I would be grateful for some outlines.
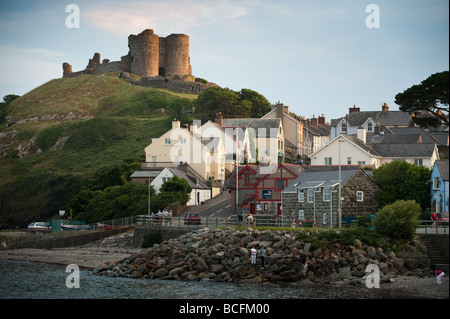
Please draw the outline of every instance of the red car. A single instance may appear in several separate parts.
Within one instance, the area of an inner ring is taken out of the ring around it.
[[[201,224],[201,216],[197,213],[187,213],[185,217],[184,223],[187,224],[197,224],[197,225]]]
[[[449,212],[442,212],[437,214],[438,217],[437,222],[438,225],[443,225],[448,226],[449,220]]]

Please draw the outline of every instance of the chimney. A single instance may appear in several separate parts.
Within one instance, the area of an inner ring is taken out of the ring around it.
[[[314,114],[312,119],[310,119],[310,125],[313,126],[317,126],[318,122],[318,119],[314,117],[316,116]]]
[[[322,115],[318,117],[318,124],[322,126],[325,126],[326,124],[326,117],[325,119],[324,114],[322,114]]]
[[[389,111],[389,108],[387,104],[388,103],[384,103],[382,107],[382,112],[383,112],[385,113]]]
[[[283,113],[284,105],[282,103],[278,102],[278,104],[276,106],[276,114],[277,118],[283,118]]]
[[[374,133],[375,135],[379,135],[382,134],[382,128],[379,122],[377,122],[375,126]]]
[[[353,108],[349,108],[349,114],[353,112],[360,112],[360,108],[355,106],[354,104]]]
[[[357,137],[361,142],[362,140],[363,144],[366,144],[366,129],[362,126],[360,126],[357,131]]]
[[[172,121],[172,129],[180,128],[180,121],[175,119]]]
[[[193,134],[197,134],[197,131],[198,127],[196,123],[192,123],[194,124],[190,125],[190,130]]]
[[[222,112],[218,112],[217,114],[216,112],[215,123],[216,123],[220,125],[221,126],[223,126],[223,116]]]

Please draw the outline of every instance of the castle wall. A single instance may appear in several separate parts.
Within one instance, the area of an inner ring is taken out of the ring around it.
[[[173,78],[177,76],[182,78],[188,75],[192,75],[192,69],[190,65],[189,48],[189,36],[182,34],[172,34],[162,39],[149,28],[137,35],[129,35],[128,40],[129,53],[125,56],[122,56],[120,61],[109,62],[109,60],[100,61],[100,53],[95,53],[93,57],[89,62],[85,70],[76,72],[72,72],[72,66],[68,63],[63,63],[63,77],[71,77],[83,74],[114,72],[127,72],[147,77],[154,77],[161,76],[167,78]],[[188,78],[186,79],[192,81],[192,79]]]

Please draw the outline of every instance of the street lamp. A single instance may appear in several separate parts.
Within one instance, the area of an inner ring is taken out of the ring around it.
[[[343,140],[339,140],[339,150],[338,154],[339,158],[338,160],[339,166],[339,176],[338,203],[339,207],[338,205],[338,223],[340,229],[342,226],[342,205],[341,200],[342,202],[341,193],[341,143],[346,142]]]

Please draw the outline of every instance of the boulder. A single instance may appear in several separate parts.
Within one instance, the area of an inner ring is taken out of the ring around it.
[[[342,279],[346,279],[350,280],[352,279],[351,268],[349,267],[343,267],[338,269],[338,273]]]

